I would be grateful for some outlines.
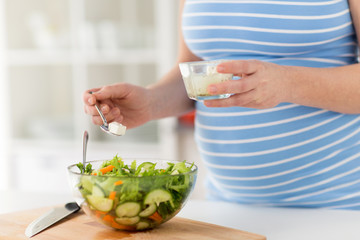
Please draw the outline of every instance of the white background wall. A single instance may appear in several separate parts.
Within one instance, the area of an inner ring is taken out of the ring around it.
[[[66,166],[80,161],[82,157],[81,141],[83,128],[90,132],[88,156],[91,159],[107,159],[118,153],[124,156],[163,157],[183,159],[194,161],[199,166],[199,178],[194,197],[202,198],[203,194],[202,181],[204,174],[200,159],[194,144],[192,129],[179,127],[175,118],[158,121],[137,129],[128,131],[125,137],[117,139],[105,136],[97,127],[91,124],[89,117],[84,114],[81,95],[84,90],[91,87],[123,81],[145,86],[155,81],[169,70],[175,62],[177,50],[178,2],[166,0],[110,0],[103,2],[91,0],[53,0],[50,4],[49,0],[30,0],[24,5],[22,0],[0,0],[0,137],[0,190],[15,189],[22,191],[65,193],[69,192],[68,185],[63,183],[66,176]],[[95,36],[92,31],[99,26],[108,31]],[[39,33],[36,24],[46,24]],[[114,26],[118,32],[116,36],[111,30]]]

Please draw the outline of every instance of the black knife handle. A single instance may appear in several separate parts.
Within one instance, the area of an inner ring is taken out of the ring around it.
[[[80,209],[79,205],[75,202],[70,202],[66,204],[65,207],[66,209],[70,211],[75,212],[79,211]]]

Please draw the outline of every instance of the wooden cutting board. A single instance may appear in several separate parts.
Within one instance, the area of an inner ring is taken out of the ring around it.
[[[81,211],[71,215],[55,224],[49,228],[32,237],[31,240],[67,240],[71,239],[84,240],[150,240],[206,240],[218,239],[235,240],[266,240],[266,237],[260,235],[234,229],[178,217],[177,216],[155,229],[141,232],[126,232],[112,229],[102,225],[90,218]],[[23,240],[28,239],[25,235],[25,228],[34,220],[51,209],[49,208],[38,209],[1,215],[0,216],[0,240]]]

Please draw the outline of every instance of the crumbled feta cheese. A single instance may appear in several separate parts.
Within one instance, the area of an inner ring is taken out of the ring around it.
[[[117,122],[113,122],[109,123],[109,131],[114,134],[120,136],[125,135],[126,130],[126,126],[123,125]]]

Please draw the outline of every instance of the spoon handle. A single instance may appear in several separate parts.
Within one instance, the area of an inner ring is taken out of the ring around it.
[[[105,127],[108,127],[108,124],[106,119],[104,115],[97,104],[95,102],[95,107],[99,114],[102,119],[103,123]],[[88,93],[92,94],[93,92],[91,91]]]
[[[85,129],[83,137],[83,168],[85,173],[86,154],[87,150],[87,145],[89,137],[89,135],[87,131]]]
[[[102,119],[105,126],[108,127],[108,125],[107,121],[105,117],[100,109],[96,103],[95,106],[95,107],[99,114]]]

